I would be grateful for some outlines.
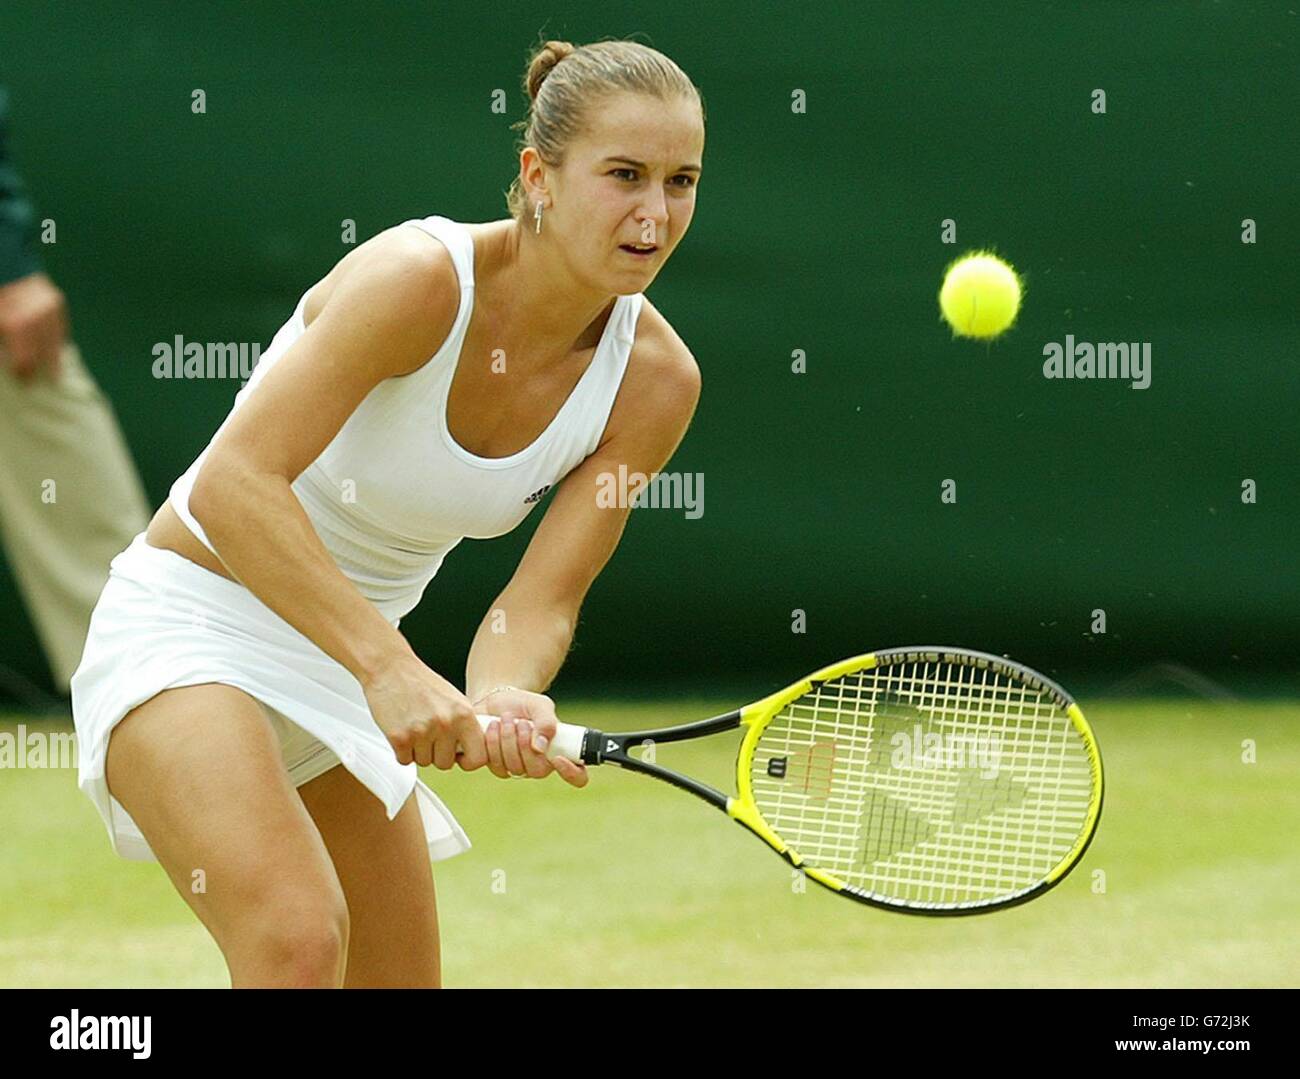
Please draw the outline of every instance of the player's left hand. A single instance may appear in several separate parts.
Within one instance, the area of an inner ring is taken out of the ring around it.
[[[490,725],[485,733],[489,770],[500,779],[512,776],[543,778],[556,771],[570,785],[580,788],[586,786],[589,776],[585,764],[557,756],[553,761],[546,759],[545,750],[555,736],[557,719],[554,702],[543,694],[511,688],[501,688],[475,702],[475,710],[481,714],[497,716],[499,720]]]

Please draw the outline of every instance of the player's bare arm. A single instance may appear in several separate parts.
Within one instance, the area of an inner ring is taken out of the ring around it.
[[[433,246],[400,230],[391,230],[341,262],[334,280],[327,280],[328,296],[299,340],[283,356],[218,439],[197,478],[191,500],[192,509],[229,571],[264,603],[348,669],[364,687],[377,724],[388,737],[400,762],[453,766],[458,742],[464,747],[462,766],[475,769],[486,760],[482,737],[467,699],[454,685],[422,664],[403,637],[342,573],[321,542],[290,485],[323,450],[358,405],[380,381],[413,371],[435,354],[455,316],[459,293],[448,258]]]
[[[489,768],[496,774],[544,776],[553,768],[542,753],[555,732],[556,715],[553,703],[542,694],[559,670],[570,647],[584,597],[618,545],[628,519],[629,507],[602,507],[596,496],[603,475],[617,474],[620,467],[649,475],[660,470],[676,450],[689,424],[699,398],[701,377],[693,356],[647,302],[638,340],[601,446],[564,479],[509,583],[493,603],[475,634],[467,665],[467,691],[478,712],[501,716],[506,738],[497,727],[489,727],[487,738]],[[568,761],[558,757],[554,766],[570,783],[580,778]],[[518,719],[521,725],[517,750],[510,726]]]

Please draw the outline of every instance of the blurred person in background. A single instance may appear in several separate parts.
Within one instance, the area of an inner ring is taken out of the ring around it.
[[[0,86],[0,541],[47,658],[56,691],[65,697],[82,652],[92,609],[107,579],[110,559],[147,525],[149,512],[143,488],[111,407],[82,362],[78,348],[70,338],[65,296],[42,270],[35,214],[7,152],[7,92]],[[9,691],[34,698],[25,681],[9,672]]]

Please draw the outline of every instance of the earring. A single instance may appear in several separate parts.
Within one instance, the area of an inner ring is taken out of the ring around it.
[[[543,207],[543,201],[538,201],[536,205],[535,218],[535,233],[540,234],[542,225]]]

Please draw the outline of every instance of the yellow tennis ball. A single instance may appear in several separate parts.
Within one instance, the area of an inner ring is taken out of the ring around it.
[[[947,269],[939,295],[939,305],[944,318],[956,335],[987,340],[998,336],[1012,325],[1018,312],[1022,294],[1021,281],[1012,267],[990,252],[977,250],[954,261]]]

